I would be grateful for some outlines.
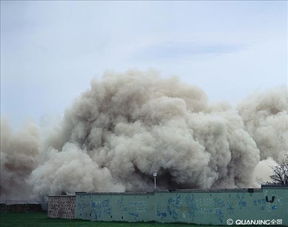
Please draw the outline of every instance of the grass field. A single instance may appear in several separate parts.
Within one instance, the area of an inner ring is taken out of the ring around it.
[[[65,227],[84,227],[88,226],[101,227],[155,227],[187,227],[198,226],[200,225],[184,224],[171,224],[149,223],[135,223],[113,222],[96,222],[77,220],[53,219],[48,218],[46,213],[42,212],[19,213],[15,213],[9,212],[11,213],[2,212],[0,215],[0,226],[3,227],[42,227],[46,226]]]

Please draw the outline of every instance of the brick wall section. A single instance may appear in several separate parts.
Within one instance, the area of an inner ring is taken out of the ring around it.
[[[48,201],[48,217],[51,218],[57,218],[74,219],[75,217],[75,196],[49,196]]]

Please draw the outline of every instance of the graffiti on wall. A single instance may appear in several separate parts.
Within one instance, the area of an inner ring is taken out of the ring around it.
[[[266,188],[255,192],[231,190],[224,190],[216,192],[195,192],[191,191],[187,192],[159,192],[143,194],[107,193],[84,193],[76,194],[76,200],[75,217],[81,219],[103,221],[126,221],[130,222],[141,221],[155,221],[168,223],[173,222],[179,222],[203,224],[226,224],[227,220],[248,219],[283,219],[283,224],[288,224],[288,197],[287,188],[281,188],[277,189],[271,188]],[[60,208],[52,199],[49,206],[50,210],[55,209],[53,216],[62,215],[61,212],[66,212],[65,209]],[[72,210],[67,209],[68,213]],[[65,208],[66,203],[63,202]]]
[[[92,220],[102,220],[103,218],[103,216],[110,216],[112,219],[111,208],[108,198],[104,200],[96,201],[92,201],[91,206],[91,216]]]

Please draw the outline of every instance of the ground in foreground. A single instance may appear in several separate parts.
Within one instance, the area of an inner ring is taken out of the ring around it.
[[[30,212],[24,213],[4,212],[0,212],[0,226],[3,227],[43,227],[48,226],[63,227],[67,226],[72,227],[84,227],[88,226],[101,227],[155,227],[187,227],[200,226],[200,225],[184,224],[173,224],[149,223],[137,223],[115,222],[95,222],[79,220],[54,219],[48,218],[46,213],[42,212]],[[215,227],[217,226],[212,226]]]

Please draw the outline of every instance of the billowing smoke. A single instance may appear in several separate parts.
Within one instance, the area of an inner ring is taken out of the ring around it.
[[[270,156],[269,158],[262,160],[258,163],[254,170],[254,174],[253,172],[254,177],[254,181],[259,185],[271,182],[273,180],[269,177],[274,174],[273,172],[273,168],[278,165],[278,163],[274,161]]]
[[[27,181],[32,171],[37,167],[39,154],[39,137],[37,128],[33,125],[27,125],[22,131],[17,133],[13,133],[9,127],[7,121],[1,118],[1,134],[0,171],[0,194],[1,198],[25,199],[29,199],[31,194],[32,186],[27,183]]]
[[[181,83],[177,78],[163,79],[153,72],[130,71],[124,74],[106,74],[101,81],[93,81],[89,90],[80,96],[66,113],[62,123],[40,146],[36,131],[30,131],[15,135],[10,133],[6,128],[1,130],[1,154],[1,195],[10,196],[17,194],[24,194],[24,186],[33,188],[34,195],[41,195],[65,193],[101,191],[153,191],[153,173],[157,172],[159,189],[190,188],[228,188],[257,186],[257,173],[253,173],[256,166],[260,169],[267,165],[262,160],[271,159],[269,163],[279,162],[288,149],[288,97],[286,88],[276,89],[268,93],[250,97],[236,109],[223,104],[210,104],[205,93],[199,88]]]
[[[260,151],[261,159],[265,159],[269,157],[273,158],[275,161],[280,162],[283,160],[284,156],[288,151],[288,90],[284,87],[280,87],[280,88],[272,90],[264,94],[255,95],[249,98],[239,105],[239,109],[240,113],[245,125],[248,132],[253,138],[257,144]]]

